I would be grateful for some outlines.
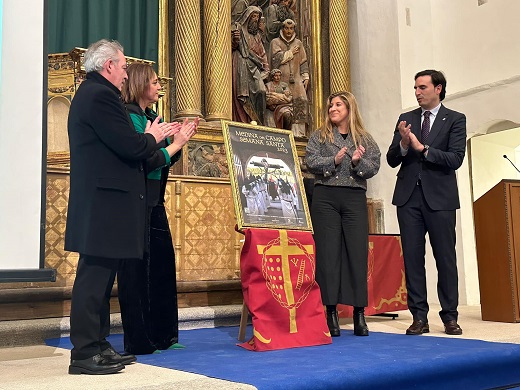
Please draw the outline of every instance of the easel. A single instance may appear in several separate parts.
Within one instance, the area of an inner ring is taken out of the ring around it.
[[[237,339],[242,342],[245,341],[246,329],[249,315],[249,311],[245,303],[245,301],[242,306],[241,316],[240,321],[239,327],[239,331]]]

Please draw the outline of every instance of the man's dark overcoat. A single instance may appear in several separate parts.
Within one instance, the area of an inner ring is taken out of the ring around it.
[[[142,161],[151,155],[157,145],[152,134],[139,134],[130,126],[129,117],[120,98],[120,91],[104,77],[96,72],[89,72],[85,81],[80,86],[72,102],[69,114],[68,126],[71,162],[70,191],[65,239],[65,249],[85,255],[118,259],[142,259],[145,247],[146,189],[145,175]]]

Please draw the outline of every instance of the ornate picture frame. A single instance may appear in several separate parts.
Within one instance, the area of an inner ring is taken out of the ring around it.
[[[290,131],[222,120],[222,128],[227,157],[238,228],[240,230],[249,227],[312,231],[312,224],[311,220],[293,135]]]

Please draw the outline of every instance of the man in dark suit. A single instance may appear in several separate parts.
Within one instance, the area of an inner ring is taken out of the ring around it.
[[[138,134],[131,125],[129,117],[120,99],[120,89],[127,78],[125,57],[121,45],[114,41],[101,40],[91,45],[84,56],[84,64],[87,76],[80,86],[71,104],[68,120],[68,129],[70,149],[70,190],[65,240],[65,250],[79,252],[79,261],[72,294],[70,339],[74,347],[71,352],[70,374],[109,374],[122,370],[126,364],[136,360],[134,355],[123,356],[116,352],[106,340],[110,330],[110,296],[116,273],[121,259],[142,260],[145,244],[146,186],[144,170],[142,161],[152,154],[158,142],[174,133],[172,124],[155,122],[148,125],[145,134]]]
[[[406,332],[410,336],[429,332],[425,263],[425,235],[428,233],[436,263],[438,274],[437,292],[442,309],[439,314],[444,324],[445,332],[450,335],[459,335],[463,332],[458,323],[458,279],[455,248],[456,234],[455,230],[456,210],[460,207],[455,170],[460,167],[464,159],[466,144],[466,119],[464,114],[448,109],[441,104],[446,92],[446,79],[440,71],[426,70],[415,74],[415,94],[420,108],[402,114],[398,120],[393,139],[387,154],[387,162],[392,168],[400,165],[392,203],[396,206],[403,250],[408,294],[408,307],[413,316],[413,322]]]

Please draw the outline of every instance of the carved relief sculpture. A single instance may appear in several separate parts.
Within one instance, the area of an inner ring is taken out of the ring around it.
[[[238,22],[238,21],[242,15],[249,5],[249,0],[232,0],[231,7],[231,22],[233,23]]]
[[[222,157],[220,155],[222,151],[219,145],[215,145],[210,143],[200,142],[195,142],[188,144],[189,156],[188,175],[217,178],[222,177],[228,177],[228,172],[223,172],[219,163]]]
[[[249,6],[232,27],[232,61],[233,75],[232,79],[233,115],[233,120],[245,123],[255,121],[259,124],[264,124],[264,112],[266,105],[266,95],[265,80],[269,74],[269,64],[262,40],[262,36],[259,27],[259,23],[262,16],[262,10],[255,6]]]
[[[296,37],[295,28],[296,24],[292,19],[288,19],[283,22],[283,27],[280,31],[279,37],[271,41],[270,50],[271,61],[272,67],[281,70],[281,81],[288,84],[293,96],[293,119],[292,130],[294,135],[298,137],[305,137],[307,125],[309,120],[308,109],[307,89],[309,81],[309,70],[305,48],[300,40]]]
[[[266,10],[266,16],[267,38],[268,42],[269,42],[278,37],[284,21],[287,19],[295,20],[295,16],[294,12],[290,8],[291,0],[272,0],[270,6]]]
[[[266,126],[273,127],[289,130],[291,130],[293,119],[293,109],[292,104],[293,96],[288,84],[280,81],[282,72],[278,69],[273,69],[271,72],[271,81],[266,84],[266,89],[267,109],[265,113]]]

